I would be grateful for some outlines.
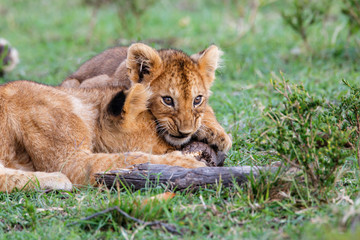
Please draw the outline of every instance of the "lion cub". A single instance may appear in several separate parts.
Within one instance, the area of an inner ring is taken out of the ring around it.
[[[32,187],[38,183],[44,188],[63,189],[69,190],[73,184],[81,184],[94,183],[93,173],[100,172],[146,162],[181,166],[190,168],[206,166],[191,156],[183,155],[158,136],[153,116],[147,109],[147,104],[149,93],[142,84],[136,84],[126,91],[121,87],[116,87],[100,89],[56,88],[27,81],[18,81],[5,84],[0,86],[0,191],[10,191],[15,188]],[[158,154],[163,155],[153,155],[149,153]]]
[[[149,107],[156,120],[158,132],[170,144],[178,147],[186,143],[193,137],[201,141],[205,141],[214,146],[220,151],[227,152],[231,147],[231,140],[215,117],[212,108],[207,104],[210,94],[210,88],[215,77],[215,71],[218,66],[222,52],[214,45],[196,54],[189,56],[182,51],[170,49],[158,51],[142,43],[135,43],[128,48],[124,47],[111,48],[84,63],[78,70],[67,78],[60,86],[67,87],[89,88],[101,86],[122,86],[129,88],[132,84],[141,83],[149,87],[152,93],[149,102]]]

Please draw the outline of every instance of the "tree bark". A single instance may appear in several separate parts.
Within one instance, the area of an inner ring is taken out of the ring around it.
[[[106,185],[109,188],[123,188],[125,187],[134,190],[150,187],[164,186],[171,190],[180,191],[191,189],[196,189],[200,187],[214,187],[221,182],[223,186],[230,186],[235,183],[240,184],[246,183],[251,172],[255,178],[261,173],[259,172],[270,171],[275,172],[279,168],[275,167],[253,167],[249,166],[229,167],[208,167],[189,169],[175,166],[152,164],[145,163],[133,166],[131,169],[125,169],[110,171],[102,173],[96,173],[95,176],[98,183]]]

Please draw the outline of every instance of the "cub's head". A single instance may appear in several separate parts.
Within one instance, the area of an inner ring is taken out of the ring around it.
[[[144,44],[137,43],[130,46],[127,53],[126,66],[128,70],[128,76],[133,83],[142,83],[150,87],[152,94],[149,101],[149,107],[157,122],[158,133],[163,136],[167,142],[175,146],[180,146],[188,142],[191,138],[201,126],[202,117],[206,107],[210,93],[210,88],[215,77],[215,71],[218,67],[222,52],[214,45],[196,54],[189,56],[182,51],[174,50],[156,50]]]

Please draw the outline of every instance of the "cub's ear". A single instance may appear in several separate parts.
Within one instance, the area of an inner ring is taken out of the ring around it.
[[[162,62],[161,58],[156,50],[144,44],[140,43],[136,43],[131,45],[128,49],[126,62],[126,66],[128,71],[128,75],[130,79],[133,83],[149,83],[155,78],[159,75],[162,69]]]
[[[219,66],[221,61],[221,57],[223,53],[217,46],[213,45],[211,45],[211,46],[204,50],[198,53],[192,55],[191,58],[198,63],[199,69],[201,73],[207,80],[209,84],[211,84],[215,77],[215,72],[216,70]]]

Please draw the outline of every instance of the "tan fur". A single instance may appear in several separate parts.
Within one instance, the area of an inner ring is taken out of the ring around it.
[[[176,151],[167,143],[157,136],[153,115],[148,111],[146,105],[150,94],[143,84],[135,84],[131,89],[124,92],[126,99],[120,112],[116,114],[117,106],[110,108],[118,95],[124,88],[120,87],[97,89],[63,88],[56,88],[26,81],[17,81],[0,86],[0,191],[10,191],[15,188],[33,187],[38,185],[43,188],[70,189],[71,183],[78,184],[94,183],[93,173],[119,168],[124,168],[134,164],[149,162],[159,164],[175,165],[189,168],[206,166],[194,158]]]
[[[210,93],[210,88],[215,77],[215,71],[218,67],[222,52],[214,45],[190,57],[181,51],[171,49],[158,51],[142,43],[137,43],[130,46],[127,50],[123,47],[109,49],[86,62],[73,74],[68,77],[61,86],[87,88],[102,86],[123,86],[128,88],[135,83],[140,83],[150,87],[152,94],[150,100],[149,108],[156,119],[159,133],[163,136],[166,141],[175,146],[180,146],[189,141],[191,137],[195,137],[199,140],[206,140],[209,144],[214,145],[221,151],[228,151],[231,146],[231,140],[222,127],[217,121],[212,109],[207,103]],[[170,96],[174,101],[174,107],[164,104],[163,96]],[[194,106],[194,99],[200,95],[204,97],[200,105]]]

